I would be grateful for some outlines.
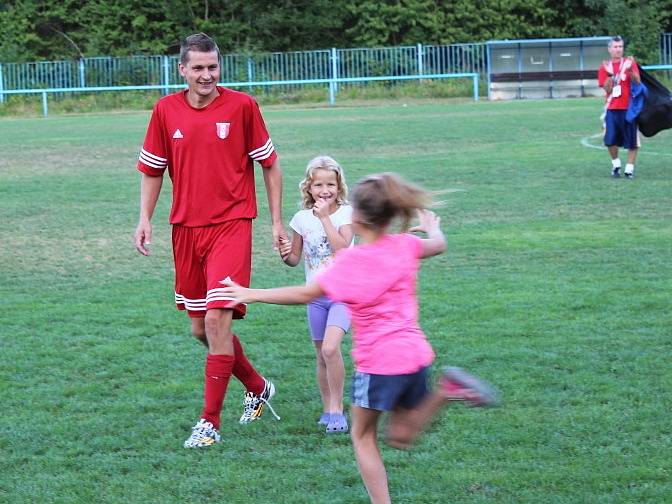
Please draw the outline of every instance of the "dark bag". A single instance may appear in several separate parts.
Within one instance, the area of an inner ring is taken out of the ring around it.
[[[649,137],[653,136],[662,130],[672,128],[672,95],[668,89],[650,74],[644,70],[640,68],[641,81],[646,85],[648,92],[644,106],[638,116],[637,121],[639,129],[644,136]]]

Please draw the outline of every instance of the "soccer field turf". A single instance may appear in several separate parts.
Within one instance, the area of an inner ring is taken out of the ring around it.
[[[601,101],[587,99],[566,101],[384,104],[364,108],[266,109],[265,115],[285,173],[284,222],[298,209],[298,184],[308,159],[323,152],[342,162],[349,184],[372,171],[394,171],[432,190],[461,189],[438,197],[445,202],[437,209],[450,245],[445,255],[425,261],[420,275],[421,323],[437,353],[437,365],[463,365],[501,388],[504,406],[494,411],[449,407],[412,452],[382,448],[395,503],[604,503],[672,501],[672,440],[669,416],[672,406],[672,319],[672,131],[645,140],[633,181],[610,179],[608,154],[599,147]],[[243,389],[232,380],[222,418],[222,443],[204,452],[181,448],[201,409],[204,350],[190,337],[186,315],[174,309],[168,212],[171,186],[167,180],[154,219],[153,256],[141,257],[134,249],[131,238],[138,216],[139,176],[134,167],[149,116],[145,112],[0,120],[0,344],[0,502],[90,502],[367,503],[347,435],[327,437],[316,425],[320,403],[314,376],[314,358],[303,307],[251,306],[246,321],[234,324],[253,363],[278,386],[274,406],[283,420],[276,422],[269,413],[251,426],[239,426]],[[286,267],[272,250],[265,191],[258,175],[260,217],[256,220],[253,286],[303,283],[303,269]]]

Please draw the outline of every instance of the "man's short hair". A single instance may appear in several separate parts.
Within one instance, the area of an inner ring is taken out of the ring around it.
[[[610,46],[615,42],[623,42],[625,46],[625,42],[623,38],[619,35],[612,37],[611,38],[608,43],[608,47],[612,47]]]
[[[221,53],[215,41],[206,34],[201,32],[186,37],[180,44],[180,63],[185,66],[188,62],[188,51],[207,52],[205,53],[216,51],[219,57]]]

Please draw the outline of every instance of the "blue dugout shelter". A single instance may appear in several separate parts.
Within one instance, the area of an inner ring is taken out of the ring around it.
[[[601,37],[515,40],[491,41],[487,42],[488,59],[488,98],[492,100],[507,99],[556,98],[594,96],[602,96],[603,92],[597,85],[597,71],[601,63],[609,57],[607,47],[610,37]]]

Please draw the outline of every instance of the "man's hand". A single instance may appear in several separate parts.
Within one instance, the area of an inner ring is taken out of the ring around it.
[[[138,225],[134,234],[134,238],[135,246],[139,253],[145,256],[148,256],[152,253],[148,247],[151,243],[152,231],[152,226],[149,220],[145,219],[141,219],[138,224]]]
[[[605,83],[603,87],[603,88],[607,94],[611,94],[611,93],[613,89],[613,79],[611,78],[609,78]]]
[[[274,250],[279,250],[281,245],[281,241],[289,242],[289,240],[283,225],[281,222],[272,224],[272,230],[273,246]]]
[[[243,287],[236,283],[228,277],[219,282],[225,286],[220,292],[222,296],[231,298],[235,304],[248,303],[256,302],[255,301],[252,295],[253,289]]]
[[[279,247],[279,251],[281,258],[282,258],[284,262],[290,254],[292,249],[292,242],[285,238],[280,238]]]

